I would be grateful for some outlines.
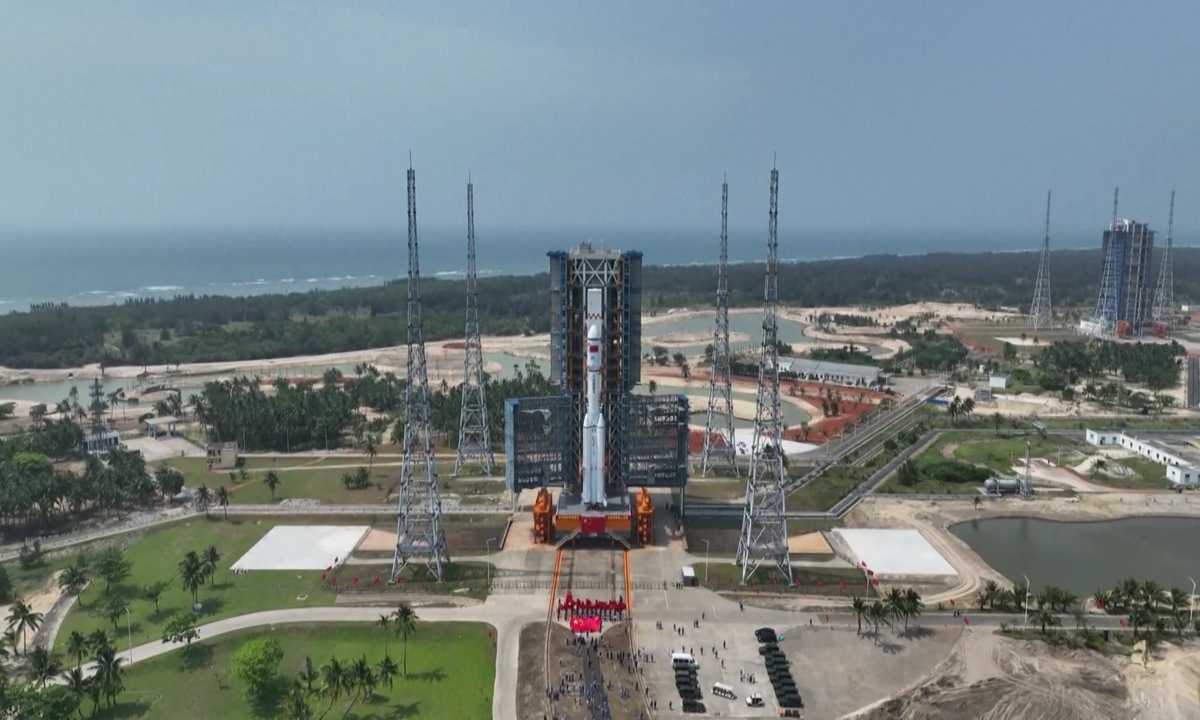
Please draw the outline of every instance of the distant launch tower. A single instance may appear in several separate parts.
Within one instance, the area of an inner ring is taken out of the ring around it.
[[[1102,338],[1140,336],[1151,319],[1151,305],[1149,277],[1154,234],[1146,224],[1127,219],[1118,220],[1117,212],[1119,193],[1114,192],[1113,218],[1109,229],[1104,233],[1102,249],[1103,265],[1096,305],[1092,318],[1081,322],[1080,332]]]
[[[764,316],[754,434],[751,450],[750,474],[747,486],[740,541],[734,562],[742,567],[742,584],[746,583],[762,563],[773,563],[790,586],[792,578],[786,523],[782,439],[777,321],[778,307],[778,261],[777,220],[778,172],[774,168],[771,172],[769,223],[764,300]]]
[[[1045,230],[1040,255],[1039,267],[1032,301],[1029,314],[1027,318],[1027,326],[1034,330],[1039,330],[1049,328],[1052,322],[1052,312],[1050,288],[1049,261],[1049,244],[1051,193],[1049,190],[1047,196],[1045,224]]]

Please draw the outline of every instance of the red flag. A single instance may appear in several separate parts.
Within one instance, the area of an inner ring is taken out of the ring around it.
[[[777,577],[773,576],[772,575],[772,580],[773,584],[777,584]]]
[[[879,581],[878,578],[872,578],[872,583],[874,586],[878,586],[879,585]]]
[[[380,582],[380,576],[378,575],[376,575],[374,579],[374,583],[377,584]]]
[[[358,577],[356,576],[354,576],[352,580],[352,583],[356,585],[358,582]]]
[[[1096,604],[1096,608],[1103,611],[1104,610],[1104,606],[1102,602],[1097,601]]]
[[[840,582],[840,586],[842,590],[846,589],[846,584],[844,580]]]
[[[337,582],[337,578],[335,577],[333,578],[332,579],[332,585],[336,586]]]
[[[869,581],[865,580],[863,582],[863,587],[866,588],[868,587],[868,582]]]
[[[324,572],[321,577],[321,578],[323,581],[326,580],[326,575]]]
[[[873,570],[869,570],[868,568],[867,572],[868,576],[872,576],[874,575]]]
[[[820,587],[823,585],[822,580],[818,578],[816,582],[817,586]]]
[[[335,557],[334,564],[337,564],[340,558],[339,557]]]
[[[829,620],[829,616],[827,613],[825,616],[825,621],[828,622]]]
[[[954,607],[955,605],[955,601],[952,597],[949,602],[951,606]]]
[[[1122,617],[1119,622],[1121,627],[1124,628],[1126,627],[1126,620]]]
[[[325,569],[327,572],[331,570],[332,568],[332,564],[331,566],[327,566],[327,568]]]
[[[964,625],[969,625],[969,620],[965,615],[963,618]]]
[[[862,567],[864,567],[864,569],[867,565],[866,561],[864,559],[861,563]]]

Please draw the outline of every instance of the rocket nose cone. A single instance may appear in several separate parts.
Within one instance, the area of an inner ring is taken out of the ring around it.
[[[587,337],[589,341],[598,341],[600,338],[600,331],[598,325],[593,324],[589,328]]]

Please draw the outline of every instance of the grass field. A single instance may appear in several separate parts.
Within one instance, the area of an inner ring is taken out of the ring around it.
[[[163,625],[174,611],[187,611],[192,598],[182,589],[177,566],[187,551],[203,552],[210,545],[216,547],[221,556],[213,585],[207,585],[197,594],[204,607],[197,620],[198,625],[218,619],[274,608],[333,605],[335,594],[319,590],[319,573],[292,571],[258,571],[240,575],[233,575],[228,568],[274,525],[291,524],[274,520],[268,522],[246,519],[221,520],[216,516],[208,519],[198,518],[150,530],[126,548],[124,555],[131,565],[131,576],[113,587],[112,591],[128,602],[134,645],[160,639]],[[91,614],[103,594],[105,582],[95,579],[82,594],[65,619],[57,638],[56,648],[62,649],[71,631],[78,630],[86,633],[100,627],[126,641],[128,629],[125,617],[121,617],[117,627],[107,619]],[[161,598],[157,612],[153,604],[141,598],[141,588],[160,580],[168,580],[172,583]]]
[[[750,592],[789,592],[808,595],[814,594],[847,596],[873,594],[875,587],[863,588],[864,574],[859,568],[813,570],[795,565],[792,569],[793,583],[790,587],[784,578],[774,566],[763,565],[758,568],[752,577],[752,583],[741,585],[742,568],[728,562],[713,562],[708,564],[698,563],[693,566],[697,577],[702,584],[708,577],[708,586],[716,590],[734,590]]]
[[[985,466],[999,474],[1011,474],[1013,460],[1024,457],[1026,441],[1030,442],[1033,456],[1057,460],[1060,448],[1065,455],[1069,452],[1086,452],[1087,448],[1073,439],[1053,435],[1044,438],[1036,434],[1021,436],[1000,436],[977,433],[959,433],[949,432],[943,434],[933,445],[918,457],[918,461],[928,458],[941,457],[945,445],[956,444],[952,454],[955,459]]]
[[[1117,474],[1094,469],[1089,475],[1089,479],[1093,482],[1110,487],[1125,489],[1167,489],[1173,486],[1166,478],[1164,465],[1141,457],[1134,457],[1107,461],[1110,470],[1119,467],[1127,468],[1130,474]]]
[[[746,480],[743,478],[731,480],[713,480],[707,479],[701,480],[693,479],[688,483],[686,491],[688,499],[729,500],[745,496]]]
[[[179,651],[132,666],[124,679],[125,689],[116,707],[99,712],[95,717],[105,720],[137,718],[147,720],[210,719],[233,720],[275,717],[275,701],[308,656],[318,669],[333,656],[343,661],[364,657],[373,665],[384,656],[384,638],[369,625],[343,623],[336,625],[288,625],[221,636],[210,641],[201,640],[186,659]],[[488,626],[476,623],[418,623],[418,631],[408,639],[408,679],[397,676],[391,689],[381,684],[371,699],[359,701],[347,715],[350,704],[346,697],[333,703],[327,718],[375,718],[435,719],[450,718],[469,720],[490,718],[495,671],[495,648]],[[250,638],[268,633],[282,644],[284,655],[278,680],[257,704],[245,698],[241,683],[230,675],[230,655]],[[314,697],[310,702],[314,718],[322,715],[330,700]],[[393,638],[387,651],[398,664],[402,663],[402,644]],[[90,713],[91,701],[84,701],[83,710]]]

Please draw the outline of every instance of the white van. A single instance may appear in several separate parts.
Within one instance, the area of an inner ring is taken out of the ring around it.
[[[729,699],[735,699],[736,696],[731,686],[718,682],[713,685],[711,691],[713,695]]]
[[[696,666],[696,661],[692,655],[688,653],[672,653],[671,658],[672,667],[691,667]]]

